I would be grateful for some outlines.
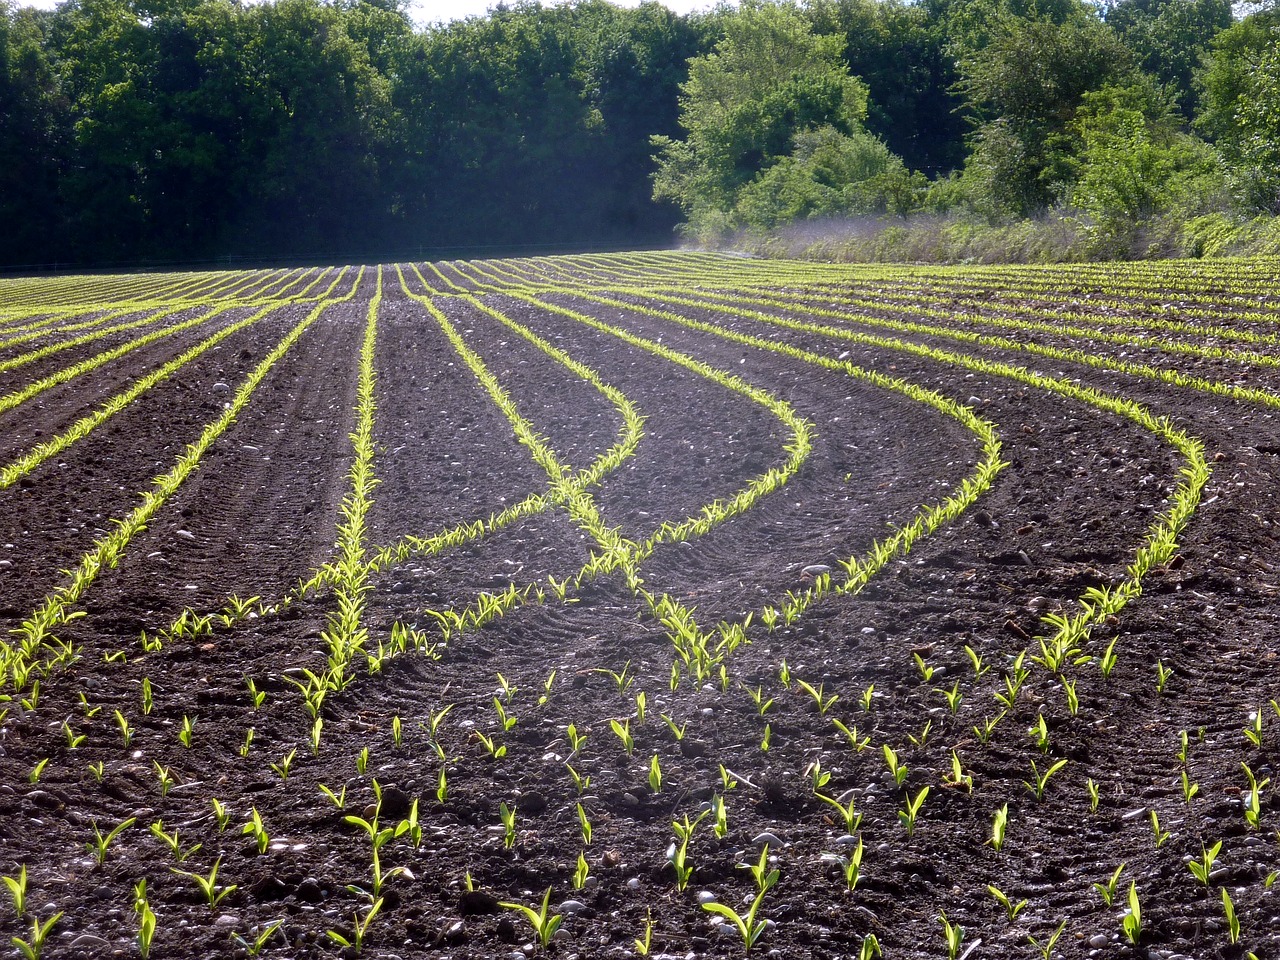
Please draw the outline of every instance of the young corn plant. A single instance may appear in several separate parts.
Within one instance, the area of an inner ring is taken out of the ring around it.
[[[1098,892],[1107,908],[1112,906],[1116,895],[1120,876],[1126,865],[1123,861],[1108,878],[1105,883],[1094,883],[1093,888]]]
[[[776,884],[780,876],[780,871],[775,868],[771,869],[769,863],[769,846],[766,842],[757,861],[753,863],[739,863],[737,868],[748,870],[752,875],[758,892],[761,896]]]
[[[1011,922],[1015,920],[1020,912],[1029,904],[1025,899],[1015,902],[1001,890],[993,885],[988,885],[987,890],[1006,911],[1007,919]]]
[[[1190,871],[1199,883],[1208,888],[1210,875],[1218,855],[1222,847],[1222,841],[1218,840],[1212,847],[1206,848],[1202,846],[1202,857],[1198,860],[1193,860],[1188,863]]]
[[[847,805],[839,800],[815,791],[814,796],[836,810],[845,829],[846,834],[851,835],[857,831],[862,821],[862,815],[856,812],[855,807],[856,797],[850,796]]]
[[[944,912],[940,912],[938,918],[943,928],[945,945],[946,945],[948,960],[957,960],[964,939],[965,931],[959,924],[951,923]]]
[[[26,913],[26,904],[28,877],[26,865],[22,864],[16,877],[4,876],[0,878],[8,890],[18,919],[23,919]]]
[[[684,892],[687,888],[693,872],[693,868],[688,859],[688,846],[696,828],[710,811],[705,811],[691,822],[686,813],[682,821],[673,821],[673,830],[677,838],[669,855],[669,860],[676,874],[676,887],[678,892]]]
[[[1006,803],[994,813],[991,837],[988,842],[996,852],[1000,852],[1005,842],[1008,823],[1008,804]]]
[[[904,809],[898,811],[898,818],[906,830],[908,838],[913,836],[921,808],[930,791],[930,786],[924,786],[917,793],[914,798],[906,798]]]
[[[1028,934],[1028,940],[1040,953],[1043,960],[1051,960],[1051,956],[1055,946],[1067,926],[1067,920],[1064,919],[1054,931],[1043,943],[1032,935]]]
[[[94,836],[93,840],[85,845],[87,850],[92,853],[98,866],[105,863],[108,851],[112,843],[126,830],[133,826],[136,822],[136,817],[130,817],[123,821],[106,834],[102,833],[95,821],[90,821]]]
[[[523,916],[531,926],[537,942],[545,952],[563,921],[563,915],[550,915],[550,906],[551,889],[549,886],[544,895],[540,908],[536,910],[523,904],[511,902],[499,902],[500,907],[517,912]]]
[[[753,899],[745,915],[741,915],[731,907],[717,902],[702,903],[703,909],[722,917],[729,921],[736,929],[744,945],[744,952],[749,954],[767,928],[765,921],[756,919],[763,900],[764,892],[760,891]]]
[[[1121,924],[1122,933],[1133,946],[1137,947],[1143,931],[1141,905],[1135,883],[1131,881],[1127,898],[1128,908],[1122,917]]]
[[[171,872],[177,875],[187,877],[195,884],[211,910],[216,910],[220,903],[239,888],[234,884],[223,886],[217,885],[217,878],[221,860],[220,856],[214,863],[209,874],[205,876],[198,873],[171,868]]]
[[[1067,760],[1063,758],[1056,761],[1041,774],[1033,758],[1031,762],[1033,774],[1031,781],[1024,781],[1024,785],[1035,797],[1037,801],[1041,801],[1050,778],[1067,764]]]
[[[54,927],[63,916],[63,912],[59,911],[47,920],[42,922],[37,918],[32,918],[30,940],[25,940],[16,936],[12,938],[13,945],[17,947],[24,960],[39,960],[49,935]]]
[[[342,932],[331,930],[326,931],[326,935],[333,941],[342,946],[353,950],[357,954],[362,953],[364,943],[373,920],[381,909],[384,902],[380,897],[372,903],[362,919],[358,913],[353,914],[352,927],[350,937]]]

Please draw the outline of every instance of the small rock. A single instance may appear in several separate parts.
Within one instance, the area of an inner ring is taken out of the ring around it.
[[[577,900],[570,899],[561,903],[558,908],[561,913],[571,915],[579,913],[587,908],[585,903]]]
[[[382,799],[380,815],[383,819],[402,819],[407,816],[411,809],[413,798],[404,790],[395,786],[384,786],[382,790]]]
[[[801,571],[801,576],[807,578],[817,578],[823,574],[831,572],[831,566],[824,564],[812,564],[804,567]]]
[[[463,942],[466,938],[465,923],[461,920],[457,920],[446,929],[443,934],[443,940],[449,943],[456,944]]]
[[[300,884],[296,892],[298,899],[308,903],[318,903],[325,898],[324,890],[319,883],[314,877],[307,877]]]
[[[1098,933],[1091,937],[1088,942],[1089,946],[1096,949],[1100,949],[1108,945],[1109,939],[1106,934]]]
[[[697,902],[701,905],[713,902],[716,900],[716,895],[710,891],[703,890],[698,892],[696,896]]]
[[[189,541],[195,541],[197,538],[190,530],[180,529],[176,531],[175,536],[181,539]]]
[[[228,393],[232,390],[228,383],[219,381],[213,384],[211,389],[214,394],[223,394]]]
[[[221,927],[238,927],[241,921],[238,916],[230,914],[221,914],[215,921],[215,925]]]
[[[752,844],[758,846],[767,844],[773,847],[780,847],[784,845],[782,840],[775,834],[771,832],[762,832],[752,839]]]
[[[641,880],[637,877],[632,877],[626,881],[627,888],[633,891],[640,889],[641,884]]]
[[[90,951],[91,950],[99,951],[109,947],[109,941],[101,937],[87,933],[80,935],[73,940],[70,945],[72,950]]]

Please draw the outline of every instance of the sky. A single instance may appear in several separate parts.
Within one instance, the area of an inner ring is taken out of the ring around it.
[[[440,21],[448,21],[486,13],[489,7],[496,4],[499,0],[412,0],[410,7],[412,18],[420,25]],[[662,0],[663,4],[677,13],[684,14],[696,10],[708,9],[714,5],[714,0]],[[19,5],[51,10],[56,6],[57,0],[18,0]],[[639,5],[640,0],[611,0],[617,5],[630,7]],[[547,0],[542,0],[546,5],[553,5]]]

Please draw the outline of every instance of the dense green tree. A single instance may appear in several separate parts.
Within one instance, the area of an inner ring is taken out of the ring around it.
[[[1197,95],[1193,79],[1214,38],[1232,24],[1232,6],[1230,0],[1121,0],[1106,9],[1106,23],[1113,28],[1143,70],[1171,89],[1184,119],[1189,121],[1195,115]]]
[[[1061,196],[1071,176],[1067,129],[1086,93],[1132,74],[1129,52],[1089,8],[1063,3],[1050,14],[1025,15],[1009,7],[994,5],[988,17],[979,20],[970,9],[953,41],[963,79],[960,86],[978,126],[962,179],[977,208],[990,215],[1028,216],[1048,206]]]
[[[654,137],[659,167],[655,179],[655,196],[674,199],[686,213],[694,230],[718,231],[742,225],[735,209],[742,189],[794,151],[796,134],[825,126],[841,136],[862,135],[867,106],[867,86],[850,75],[841,55],[843,37],[816,34],[796,6],[784,3],[747,3],[725,24],[726,35],[709,54],[691,60],[689,80],[682,86],[680,123],[687,132],[685,140]]]
[[[56,64],[50,59],[47,42],[48,16],[29,9],[18,10],[5,0],[0,3],[0,225],[0,263],[32,263],[50,259],[60,244],[61,216],[57,182],[67,163],[72,133]]]

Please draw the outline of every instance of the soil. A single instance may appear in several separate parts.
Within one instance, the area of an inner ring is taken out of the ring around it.
[[[576,575],[595,543],[556,506],[446,552],[411,555],[371,574],[363,620],[372,650],[400,623],[437,637],[436,611],[537,583],[544,594],[426,654],[394,656],[325,700],[320,751],[293,681],[326,667],[325,633],[338,608],[328,591],[147,652],[138,637],[163,630],[186,609],[216,616],[231,595],[273,604],[333,558],[351,461],[360,349],[377,272],[367,271],[354,299],[333,304],[268,373],[243,412],[113,569],[103,571],[59,636],[79,646],[79,660],[42,678],[35,707],[14,695],[0,730],[0,874],[28,870],[27,919],[0,908],[0,934],[31,939],[31,920],[60,912],[44,957],[138,956],[135,885],[145,878],[158,958],[241,958],[273,922],[262,956],[338,956],[372,900],[371,839],[356,817],[394,828],[416,806],[421,833],[390,836],[378,852],[385,884],[362,954],[385,959],[532,955],[530,923],[500,901],[538,907],[547,891],[564,924],[546,952],[562,959],[633,956],[651,918],[653,956],[739,956],[742,938],[699,904],[710,899],[746,912],[762,848],[779,877],[759,906],[768,925],[752,952],[776,957],[855,958],[873,934],[888,958],[947,957],[942,916],[964,929],[958,957],[1033,957],[1063,923],[1052,957],[1239,958],[1280,952],[1280,909],[1268,883],[1280,866],[1280,806],[1270,785],[1259,789],[1260,828],[1246,824],[1247,776],[1274,777],[1280,742],[1277,524],[1280,468],[1275,411],[1103,369],[911,333],[902,339],[1018,365],[1140,402],[1203,441],[1214,472],[1172,561],[1147,575],[1141,595],[1093,633],[1069,675],[1080,703],[1072,715],[1061,679],[1030,663],[1047,615],[1075,613],[1084,590],[1119,582],[1181,476],[1179,452],[1127,420],[1055,393],[887,348],[868,348],[632,292],[612,307],[591,299],[592,286],[699,268],[716,287],[716,261],[668,256],[442,265],[433,299],[570,472],[586,469],[623,435],[623,416],[607,396],[477,306],[478,301],[567,352],[625,395],[645,418],[637,451],[590,492],[606,524],[634,540],[725,500],[786,459],[791,429],[764,405],[552,308],[568,308],[732,374],[786,402],[816,429],[812,453],[785,485],[697,540],[660,546],[639,570],[646,590],[691,607],[704,631],[755,614],[722,679],[671,681],[673,647],[666,630],[618,576],[589,580],[560,602],[548,582]],[[432,317],[386,267],[377,329],[375,451],[368,551],[478,521],[549,487],[547,478]],[[193,362],[0,495],[0,629],[14,630],[200,432],[311,305],[281,301],[277,310]],[[829,596],[793,623],[765,630],[760,612],[810,585],[809,565],[839,567],[956,490],[981,458],[978,438],[934,409],[846,374],[679,326],[644,310],[662,308],[936,388],[996,424],[1007,466],[973,508],[889,563],[860,593]],[[2,449],[13,457],[213,331],[199,325],[6,413]],[[1027,307],[1117,316],[1106,272],[1043,272]],[[1280,393],[1275,368],[1144,350],[1140,361]],[[1207,308],[1183,291],[1162,296],[1158,277],[1128,304],[1135,328]],[[963,310],[1017,315],[999,271],[964,276]],[[862,876],[851,891],[840,863],[857,845],[834,806],[814,797],[813,777],[861,814]],[[703,818],[686,849],[692,878],[678,890],[673,822],[698,821],[719,797],[728,815],[722,836]],[[976,731],[1002,712],[996,699],[1022,650],[1033,672],[987,742]],[[957,303],[958,277],[924,271],[901,278],[903,291]],[[836,295],[778,282],[791,307],[765,311],[800,319]],[[1036,334],[1036,341],[1127,358],[1124,346]],[[1121,922],[1131,881],[1141,899],[1142,933],[1132,945]],[[850,293],[896,295],[894,281],[847,271]],[[209,875],[229,893],[211,908],[187,872]],[[100,864],[85,845],[129,819]],[[1187,865],[1223,842],[1206,886]],[[540,304],[511,294],[517,277],[541,279]],[[990,842],[994,814],[1007,805],[1008,834],[1000,850]],[[1232,944],[1219,890],[1228,891],[1242,930]],[[268,838],[263,853],[243,828],[257,811]],[[899,811],[928,788],[910,836]],[[1238,300],[1206,281],[1226,323]],[[1038,800],[1025,783],[1062,761]],[[1266,274],[1262,264],[1234,268],[1237,286]],[[1118,663],[1106,679],[1096,663],[1113,642]],[[907,770],[899,785],[885,763],[887,745]],[[1112,905],[1097,891],[1123,863]],[[1025,905],[1011,920],[989,888]],[[572,880],[580,851],[590,870],[582,890]],[[868,739],[857,751],[833,719]],[[955,756],[972,784],[949,783]],[[509,844],[500,806],[516,810]],[[977,678],[966,646],[990,669]],[[1274,319],[1253,309],[1247,330]],[[178,832],[177,854],[157,834]]]

